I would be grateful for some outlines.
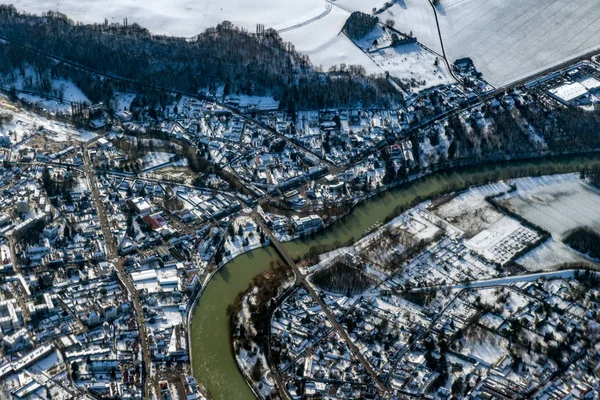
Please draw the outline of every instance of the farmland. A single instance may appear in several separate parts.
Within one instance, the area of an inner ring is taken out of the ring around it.
[[[131,0],[122,1],[20,0],[14,3],[19,10],[36,13],[57,9],[75,20],[87,23],[121,22],[127,17],[129,23],[138,23],[154,33],[190,37],[225,20],[253,32],[257,23],[278,30],[284,40],[292,42],[299,51],[309,55],[314,65],[326,68],[339,64],[361,64],[369,73],[381,73],[399,64],[380,60],[372,60],[340,32],[350,13],[356,11],[371,13],[375,8],[380,21],[394,20],[396,29],[406,34],[412,34],[425,46],[435,52],[442,53],[433,10],[427,0],[398,0],[382,10],[384,0],[341,0],[330,2],[325,0],[287,1],[261,0],[251,7],[239,0],[193,2],[189,0],[177,0],[167,3],[157,0],[138,2]],[[504,85],[600,47],[600,27],[596,22],[600,17],[600,10],[594,0],[488,0],[442,0],[437,7],[441,31],[449,61],[470,56],[486,79],[495,86]]]
[[[517,191],[508,196],[505,200],[513,210],[528,220],[550,232],[554,237],[563,238],[569,231],[582,226],[586,226],[596,229],[600,229],[600,211],[598,207],[600,196],[595,190],[578,179],[576,175],[565,175],[552,177],[528,178],[517,180]]]
[[[213,0],[194,1],[190,0],[175,0],[167,2],[159,0],[147,0],[142,2],[133,0],[120,1],[116,0],[99,1],[89,0],[18,0],[13,3],[17,9],[38,14],[50,10],[63,12],[72,19],[86,23],[103,23],[105,18],[110,22],[122,22],[125,17],[130,24],[137,23],[156,33],[176,36],[191,37],[208,28],[227,20],[243,28],[254,30],[257,23],[278,29],[310,19],[324,11],[326,2],[322,0],[307,0],[299,2],[267,0],[261,0],[249,7],[246,1],[234,0],[217,1]]]
[[[600,11],[595,0],[576,0],[572,1],[556,0],[442,0],[438,10],[446,50],[451,61],[463,57],[471,57],[486,79],[495,86],[501,86],[600,47],[600,26],[596,23],[600,16]]]

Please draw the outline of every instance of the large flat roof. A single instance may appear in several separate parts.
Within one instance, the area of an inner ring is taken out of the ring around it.
[[[578,82],[566,84],[550,89],[549,93],[555,97],[567,103],[572,101],[587,94],[588,90],[584,85]]]

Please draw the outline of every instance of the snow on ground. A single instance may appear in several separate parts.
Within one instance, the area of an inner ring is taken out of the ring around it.
[[[0,96],[0,112],[13,115],[12,121],[6,123],[0,127],[0,134],[8,134],[13,144],[17,144],[30,137],[36,134],[41,134],[54,141],[59,142],[63,142],[71,140],[87,141],[93,139],[96,135],[92,132],[76,128],[68,124],[48,119],[40,115],[19,109]]]
[[[145,169],[156,167],[156,166],[170,162],[175,155],[176,154],[165,152],[152,152],[148,153],[142,157],[143,164]]]
[[[594,229],[600,230],[600,193],[589,187],[579,179],[577,174],[561,175],[519,179],[515,180],[518,190],[508,196],[509,205],[519,214],[528,220],[552,233],[554,237],[560,238],[573,229],[583,226],[587,226]]]
[[[375,63],[377,65],[394,77],[406,82],[411,83],[421,90],[427,88],[439,85],[451,83],[453,80],[442,59],[430,52],[425,50],[417,43],[412,43],[392,48],[388,48],[369,54]]]
[[[298,50],[309,55],[315,65],[329,66],[342,63],[363,65],[369,72],[381,72],[380,68],[372,62],[343,35],[339,35],[344,22],[352,11],[360,11],[368,13],[383,6],[384,0],[340,0],[329,2],[325,0],[290,1],[260,0],[250,7],[243,0],[207,0],[200,2],[189,0],[147,0],[142,2],[135,0],[17,0],[13,3],[19,10],[36,13],[59,10],[74,20],[90,23],[121,22],[127,17],[129,23],[138,23],[155,33],[190,37],[225,20],[253,32],[258,23],[279,30],[284,39],[292,42]],[[471,57],[486,79],[495,86],[503,85],[600,47],[600,8],[595,0],[463,0],[442,0],[437,7],[444,44],[450,61],[464,57]],[[436,52],[441,54],[441,46],[433,10],[428,0],[394,0],[392,6],[377,15],[381,21],[394,20],[396,29],[406,34],[412,33],[421,43]]]
[[[500,336],[481,329],[476,329],[477,336],[473,338],[465,339],[461,341],[464,347],[460,351],[461,354],[472,357],[479,360],[485,364],[491,365],[496,363],[504,356],[508,355],[508,341]]]
[[[480,318],[478,322],[482,325],[488,328],[493,330],[497,330],[502,324],[505,320],[500,316],[494,314],[488,313],[486,313]]]
[[[237,101],[239,107],[256,108],[263,111],[278,110],[280,102],[269,96],[261,96],[239,95],[234,96],[228,96],[225,101]],[[223,87],[219,88],[222,90]]]
[[[501,193],[509,189],[509,186],[501,182],[497,183],[474,188],[463,193],[446,203],[439,206],[433,212],[437,215],[462,231],[469,237],[471,237],[489,227],[502,218],[502,214],[496,211],[485,199],[486,196]]]
[[[54,79],[52,82],[52,93],[44,93],[52,96],[54,98],[49,98],[40,93],[39,95],[19,92],[17,94],[20,99],[30,104],[36,104],[50,112],[57,113],[71,113],[71,107],[70,102],[77,102],[91,104],[89,99],[73,82],[62,79]],[[1,78],[1,84],[6,87],[13,87],[19,91],[23,90],[37,93],[36,85],[38,81],[38,76],[32,67],[26,67],[22,72],[18,71],[12,74],[7,74]]]
[[[371,54],[371,58],[359,48],[341,31],[351,12],[359,10],[370,13],[372,9],[382,7],[383,0],[358,1],[354,0],[342,0],[331,3],[325,0],[305,0],[300,2],[267,0],[260,0],[251,7],[239,0],[207,1],[199,3],[188,0],[176,0],[166,3],[160,0],[150,0],[143,2],[106,0],[100,1],[84,0],[80,1],[70,0],[20,0],[15,3],[17,9],[36,13],[57,10],[67,14],[71,19],[88,23],[103,23],[105,18],[112,22],[121,22],[127,17],[129,23],[138,23],[156,33],[190,37],[225,20],[253,32],[258,23],[277,29],[284,40],[292,42],[297,50],[309,56],[313,64],[326,70],[335,65],[361,65],[370,73],[382,73],[386,70],[396,77],[404,80],[427,83],[418,85],[420,89],[450,82],[450,75],[444,65],[434,66],[435,55],[423,50],[417,43],[394,49],[387,49]],[[439,41],[436,28],[432,32],[430,23],[434,13],[427,0],[402,0],[380,15],[380,20],[392,19],[397,20],[398,29],[408,34],[412,30],[425,45],[439,52]],[[410,20],[427,22],[411,28],[404,23]],[[130,104],[130,99],[124,102],[119,101],[118,108],[123,109]],[[241,99],[251,103],[256,99]]]
[[[136,95],[131,93],[116,92],[115,97],[116,103],[115,110],[118,111],[128,111],[130,108],[132,101],[135,99]]]
[[[588,262],[588,260],[573,251],[566,245],[552,238],[550,238],[545,242],[515,261],[529,271],[534,272],[554,269],[559,266],[572,263]]]
[[[147,324],[155,330],[161,330],[169,328],[183,323],[183,317],[181,312],[178,306],[161,306],[159,312],[160,318],[155,318],[153,323],[147,322]]]
[[[477,67],[492,85],[501,86],[600,47],[600,10],[597,0],[463,0],[442,0],[437,7],[446,51],[451,61],[464,57],[471,57]],[[414,20],[412,24],[417,29],[421,29],[421,21]]]
[[[381,13],[376,15],[382,23],[388,20],[393,20],[395,29],[407,35],[411,33],[416,37],[419,42],[436,52],[441,53],[441,48],[440,41],[436,25],[434,12],[428,0],[390,0],[393,5]],[[370,14],[374,8],[379,9],[386,1],[368,0],[337,0],[335,4],[350,11],[359,11]]]
[[[323,13],[328,5],[325,0],[280,1],[276,0],[260,0],[251,4],[241,0],[206,0],[202,1],[186,0],[148,0],[142,1],[130,0],[16,0],[13,3],[17,9],[34,13],[42,13],[51,10],[57,10],[66,14],[73,20],[89,23],[103,23],[106,18],[110,22],[122,22],[126,17],[129,24],[136,23],[146,27],[154,33],[188,37],[193,36],[208,28],[227,20],[238,26],[254,31],[257,23],[278,29],[301,23]]]
[[[490,247],[495,243],[501,240],[519,227],[519,223],[517,221],[507,217],[502,217],[494,226],[482,231],[477,235],[465,243],[466,246],[477,251],[484,251]]]
[[[259,229],[252,217],[241,215],[232,222],[233,234],[228,234],[224,242],[224,248],[226,251],[226,259],[230,259],[245,252],[262,246]]]
[[[58,100],[53,99],[49,99],[39,96],[24,93],[20,93],[16,95],[20,100],[28,104],[40,107],[44,110],[55,113],[68,114],[71,112],[71,105],[68,103],[61,102]]]
[[[506,286],[516,283],[523,282],[532,282],[543,278],[547,280],[558,279],[572,279],[578,270],[570,269],[566,270],[534,273],[526,275],[521,275],[509,276],[501,278],[494,278],[485,280],[475,281],[450,285],[446,285],[436,286],[439,288],[450,288],[454,290],[469,288],[468,289],[489,287]],[[600,273],[592,272],[599,278],[600,278]],[[480,291],[480,295],[486,291]],[[417,291],[420,289],[412,289]]]
[[[58,352],[54,351],[36,363],[32,366],[30,368],[32,371],[37,372],[45,371],[52,368],[59,364],[62,360]]]
[[[63,93],[63,99],[68,101],[75,102],[84,102],[90,104],[92,103],[85,94],[73,83],[66,80],[61,79],[53,81],[53,88]]]
[[[241,95],[240,100],[239,107],[255,107],[261,110],[277,110],[279,107],[279,102],[273,98],[268,96],[255,96]]]
[[[312,23],[293,30],[280,33],[283,39],[294,44],[297,51],[308,55],[314,66],[321,66],[326,70],[331,66],[343,63],[347,65],[362,65],[368,73],[383,73],[383,70],[370,60],[370,58],[361,50],[345,35],[341,31],[350,13],[338,7],[333,7],[330,13],[323,18]]]
[[[437,53],[441,53],[441,45],[436,25],[434,12],[428,0],[396,0],[392,7],[377,16],[383,23],[389,19],[395,22],[394,28],[399,31],[407,35],[412,32],[413,36],[421,43]],[[357,3],[362,0],[339,0],[345,3],[350,2]],[[375,2],[365,2],[370,4]]]
[[[88,104],[92,104],[88,98],[76,85],[69,81],[63,80],[55,80],[53,83],[53,88],[59,96],[59,99],[47,98],[42,95],[36,95],[24,93],[18,93],[19,99],[28,103],[39,105],[49,112],[69,114],[71,113],[71,102],[79,102]],[[14,85],[18,89],[23,89],[22,85]],[[59,100],[62,96],[63,101]]]

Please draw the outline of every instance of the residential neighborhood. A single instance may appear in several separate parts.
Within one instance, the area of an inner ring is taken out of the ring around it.
[[[0,399],[190,399],[600,399],[600,134],[600,53],[594,45],[597,5],[588,0],[480,2],[476,0],[392,0],[384,4],[344,0],[240,4],[238,0],[224,0],[217,6],[180,0],[165,9],[151,1],[125,5],[111,1],[66,0],[41,11],[27,1],[0,8]]]

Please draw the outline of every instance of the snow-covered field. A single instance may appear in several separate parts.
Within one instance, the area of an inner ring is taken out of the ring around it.
[[[37,13],[53,10],[61,11],[73,19],[87,23],[120,22],[127,17],[129,23],[138,23],[156,33],[190,37],[225,20],[251,31],[259,24],[279,30],[284,39],[293,43],[298,50],[309,55],[314,65],[326,68],[339,63],[364,65],[368,72],[381,72],[394,66],[376,65],[345,36],[339,34],[345,21],[352,11],[371,12],[382,7],[385,0],[305,0],[301,1],[281,0],[259,0],[251,5],[241,0],[174,0],[167,2],[160,0],[101,0],[17,0],[12,3],[20,10]],[[451,62],[461,57],[471,57],[486,79],[495,86],[501,86],[600,47],[600,8],[594,0],[442,0],[437,9],[446,51]],[[442,53],[434,12],[428,0],[395,0],[391,6],[377,15],[381,21],[394,20],[396,30],[416,36],[419,42],[436,52]]]
[[[56,142],[63,142],[71,140],[86,141],[93,139],[96,135],[92,132],[76,128],[68,124],[48,119],[40,115],[18,109],[8,102],[4,97],[0,97],[0,112],[12,115],[12,120],[4,125],[0,126],[0,134],[8,135],[17,149],[26,144],[26,140],[35,135],[40,134]]]
[[[561,242],[551,238],[545,242],[526,254],[522,257],[516,260],[516,262],[524,267],[528,270],[534,272],[548,270],[555,268],[560,265],[566,264],[587,262],[588,260],[574,252],[566,245]]]
[[[156,33],[188,37],[196,35],[205,29],[214,26],[226,20],[254,32],[257,23],[278,29],[303,22],[320,14],[325,10],[327,3],[323,0],[283,1],[271,0],[260,0],[251,4],[242,0],[172,0],[168,1],[160,0],[28,0],[16,0],[11,2],[17,9],[35,13],[41,13],[51,10],[57,10],[68,15],[71,19],[88,23],[103,23],[105,18],[110,22],[122,22],[126,17],[129,24],[138,23]]]
[[[343,63],[350,65],[360,65],[364,66],[368,73],[383,73],[383,70],[370,60],[371,59],[348,38],[341,31],[350,13],[338,7],[333,7],[330,13],[323,18],[312,23],[299,28],[281,33],[282,38],[286,41],[293,43],[297,51],[308,55],[315,66],[322,66],[326,71],[330,66]]]
[[[467,56],[472,58],[476,66],[490,83],[496,86],[501,86],[600,47],[600,8],[596,0],[442,0],[438,10],[443,38],[447,54],[451,60]]]
[[[578,227],[585,226],[595,229],[600,230],[600,192],[591,188],[578,178],[578,174],[570,174],[566,175],[550,176],[536,178],[525,178],[516,180],[518,190],[510,195],[508,199],[510,206],[514,208],[517,213],[533,223],[547,230],[556,237],[561,238],[569,231]]]

